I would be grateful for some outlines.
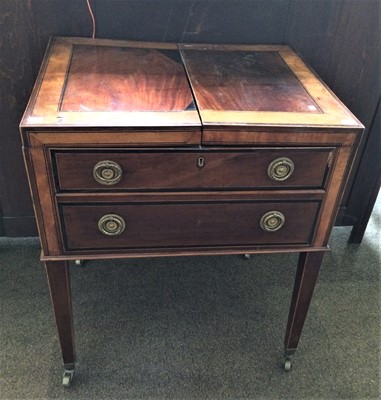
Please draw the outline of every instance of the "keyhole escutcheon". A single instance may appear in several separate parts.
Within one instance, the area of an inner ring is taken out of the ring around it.
[[[197,160],[197,166],[200,168],[204,167],[205,163],[205,158],[203,157],[199,157]]]

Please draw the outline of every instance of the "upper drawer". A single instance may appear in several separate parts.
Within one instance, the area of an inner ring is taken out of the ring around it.
[[[257,188],[293,188],[302,187],[319,188],[324,187],[332,148],[262,148],[260,149],[228,150],[164,150],[156,151],[152,150],[96,151],[53,151],[53,159],[58,190],[206,190],[235,190]]]

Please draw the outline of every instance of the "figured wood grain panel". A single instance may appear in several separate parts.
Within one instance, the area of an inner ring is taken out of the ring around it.
[[[220,51],[217,47],[206,46],[202,49],[197,45],[180,45],[181,53],[200,113],[201,119],[204,125],[238,125],[317,126],[332,127],[336,126],[363,127],[360,123],[327,87],[319,79],[291,48],[285,46],[277,52],[273,52],[265,47],[250,52],[242,51],[240,46],[230,46],[230,50]]]
[[[148,49],[127,48],[129,44],[122,41],[120,47],[112,47],[108,39],[103,47],[102,40],[97,40],[95,47],[91,39],[66,38],[56,37],[50,42],[39,79],[35,86],[21,124],[24,127],[54,126],[59,127],[69,126],[76,127],[149,127],[200,126],[200,121],[177,49],[170,50],[164,49],[162,45]],[[81,41],[81,45],[74,44]]]
[[[67,77],[60,109],[65,112],[74,111],[165,111],[183,111],[190,107],[195,108],[192,97],[179,54],[176,48],[172,50],[148,49],[104,46],[74,45],[73,52]]]
[[[277,52],[267,51],[222,51],[184,50],[182,51],[199,106],[200,110],[247,111],[269,111],[318,113],[322,112]]]

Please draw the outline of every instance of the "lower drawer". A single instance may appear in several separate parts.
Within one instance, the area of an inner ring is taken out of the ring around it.
[[[310,244],[319,206],[319,202],[272,202],[238,201],[236,202],[218,202],[178,203],[162,204],[158,203],[100,204],[95,205],[75,204],[64,204],[59,207],[62,221],[65,250],[90,250],[181,247],[257,245],[263,246],[267,245]]]

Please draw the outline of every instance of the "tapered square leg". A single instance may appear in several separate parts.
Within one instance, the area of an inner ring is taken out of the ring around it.
[[[68,387],[74,374],[75,362],[74,341],[72,312],[70,282],[69,269],[68,262],[64,261],[46,261],[45,266],[49,287],[50,293],[59,340],[65,369],[64,380],[64,384],[68,377],[70,378],[68,384],[64,385]]]
[[[325,252],[321,251],[322,252],[312,252],[300,253],[296,274],[290,309],[289,314],[285,338],[284,344],[286,361],[285,368],[287,370],[292,367],[289,357],[296,351],[313,293],[320,268]]]

